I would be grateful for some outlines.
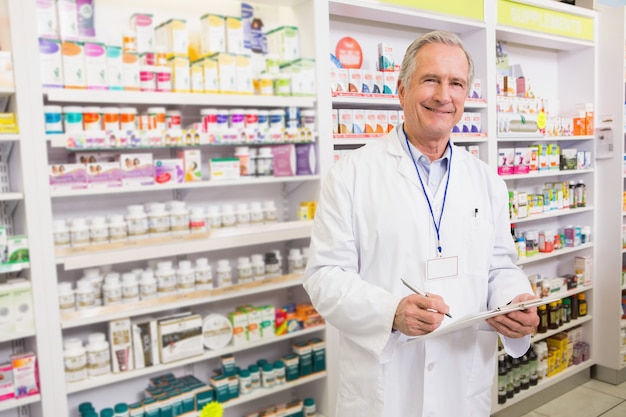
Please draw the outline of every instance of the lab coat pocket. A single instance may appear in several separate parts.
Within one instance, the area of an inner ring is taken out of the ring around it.
[[[473,358],[468,387],[468,397],[487,395],[489,397],[491,394],[491,387],[493,382],[495,367],[495,362],[497,347],[497,333],[491,330],[478,330],[476,335],[477,341]]]
[[[464,254],[462,264],[465,266],[463,270],[465,274],[473,276],[487,277],[490,261],[491,251],[493,247],[493,225],[488,221],[480,217],[472,216],[466,218],[463,224],[464,232],[463,236],[464,240],[463,248]]]

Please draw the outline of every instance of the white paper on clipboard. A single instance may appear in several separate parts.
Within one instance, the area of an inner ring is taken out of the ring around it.
[[[453,321],[449,324],[439,328],[428,334],[420,336],[416,336],[407,342],[421,340],[442,335],[471,326],[489,318],[515,311],[523,310],[529,308],[547,304],[551,302],[559,300],[561,298],[540,298],[507,305],[495,308],[495,309],[470,315]]]

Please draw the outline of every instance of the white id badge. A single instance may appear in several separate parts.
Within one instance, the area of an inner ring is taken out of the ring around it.
[[[451,278],[458,277],[458,256],[452,256],[448,257],[440,257],[428,259],[426,263],[426,279],[432,279]]]

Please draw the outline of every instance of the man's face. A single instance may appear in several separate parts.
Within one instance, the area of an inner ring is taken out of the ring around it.
[[[447,140],[452,129],[461,119],[464,109],[464,104],[468,89],[468,78],[469,66],[466,55],[461,48],[440,44],[428,44],[420,49],[416,55],[416,68],[411,78],[410,85],[399,84],[399,99],[405,115],[405,130],[410,138],[429,140]]]

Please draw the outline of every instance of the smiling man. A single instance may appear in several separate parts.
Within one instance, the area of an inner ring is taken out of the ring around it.
[[[304,286],[318,312],[340,332],[337,409],[336,414],[342,417],[435,416],[462,416],[485,417],[489,415],[498,333],[508,354],[518,357],[527,352],[531,333],[538,321],[535,307],[499,316],[483,323],[423,340],[412,340],[460,318],[512,302],[534,299],[527,277],[516,265],[516,250],[510,235],[507,185],[484,163],[450,141],[450,131],[463,115],[465,99],[474,74],[472,59],[455,33],[437,31],[425,34],[408,46],[399,76],[398,93],[406,119],[381,141],[362,147],[337,162],[325,178],[314,223]],[[414,293],[402,284],[401,277],[409,281],[426,296]]]

